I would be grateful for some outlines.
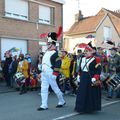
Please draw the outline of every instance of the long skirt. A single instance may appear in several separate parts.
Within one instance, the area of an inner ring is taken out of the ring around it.
[[[77,94],[75,106],[75,111],[76,111],[80,113],[91,113],[96,111],[100,111],[101,109],[101,86],[91,86],[91,78],[88,72],[84,72],[81,74],[80,81],[80,82]]]

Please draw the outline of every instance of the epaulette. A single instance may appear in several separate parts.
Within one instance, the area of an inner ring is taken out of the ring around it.
[[[101,66],[101,62],[99,57],[95,57],[96,61],[96,63],[95,68],[97,68],[100,64]]]

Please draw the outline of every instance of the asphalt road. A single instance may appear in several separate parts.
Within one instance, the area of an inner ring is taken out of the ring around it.
[[[49,96],[49,100],[48,105],[49,103],[49,109],[45,111],[37,111],[37,109],[40,105],[41,101],[39,94],[38,96],[39,91],[28,91],[27,94],[19,95],[19,93],[18,91],[14,92],[12,89],[11,91],[7,92],[0,93],[0,120],[109,120],[120,120],[120,103],[119,99],[113,99],[109,101],[105,99],[105,97],[103,94],[102,101],[102,111],[97,113],[91,114],[87,114],[79,115],[78,113],[74,112],[75,96],[66,95],[64,96],[67,104],[66,105],[64,108],[58,108],[54,107],[57,105],[57,99],[56,97],[52,92]]]

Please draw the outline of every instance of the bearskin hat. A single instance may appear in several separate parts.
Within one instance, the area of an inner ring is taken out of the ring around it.
[[[49,32],[51,33],[48,33],[48,38],[47,36],[48,42],[49,43],[56,45],[57,39],[57,33],[53,32]]]

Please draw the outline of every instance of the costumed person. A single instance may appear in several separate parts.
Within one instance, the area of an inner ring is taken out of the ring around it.
[[[68,56],[68,52],[65,50],[63,49],[61,50],[62,54],[61,58],[62,62],[61,69],[61,73],[64,75],[65,79],[64,87],[65,85],[63,92],[65,93],[69,93],[70,91],[70,80],[69,82],[70,74],[70,62],[71,62],[69,57]]]
[[[76,61],[75,70],[75,74],[74,75],[77,80],[78,85],[80,81],[79,80],[79,76],[80,78],[79,74],[79,70],[82,59],[84,56],[84,55],[81,49],[78,49],[77,52]]]
[[[59,108],[63,107],[65,105],[65,101],[63,97],[63,94],[59,88],[57,84],[56,79],[59,73],[59,70],[61,66],[61,60],[59,56],[58,55],[58,51],[56,50],[57,34],[55,32],[51,32],[49,33],[48,34],[48,49],[43,56],[42,60],[42,64],[41,81],[41,104],[39,108],[36,110],[40,111],[47,110],[48,108],[48,97],[49,91],[49,87],[50,85],[52,89],[56,95],[58,99],[58,103],[56,107]]]
[[[76,100],[75,107],[75,111],[76,111],[81,114],[84,113],[92,113],[96,111],[100,111],[101,109],[101,92],[100,77],[101,72],[100,59],[94,56],[93,54],[93,50],[90,46],[86,44],[86,46],[84,52],[85,57],[83,57],[81,63],[79,71],[80,75],[80,83],[78,88]]]
[[[28,67],[29,69],[28,65],[28,61],[24,58],[24,54],[20,54],[19,57],[19,61],[17,69],[17,72],[22,72],[25,78],[25,82],[24,80],[20,82],[19,81],[20,89],[20,95],[26,93],[27,91],[26,85],[28,78],[29,80]]]
[[[26,85],[28,91],[29,89],[29,87],[31,83],[30,82],[30,77],[32,70],[32,59],[30,54],[28,53],[26,54],[25,55],[25,59],[27,60],[28,64],[28,73],[29,77],[27,78]]]
[[[115,75],[116,73],[119,77],[120,75],[120,57],[117,53],[117,48],[113,47],[110,49],[110,54],[111,52],[108,62],[108,67],[109,77],[111,77]],[[106,97],[111,98],[112,98],[114,93],[113,86],[112,86],[108,84],[108,96]],[[119,89],[115,91],[116,95],[116,97],[120,98],[120,96]],[[107,81],[106,81],[107,83],[109,82]]]

